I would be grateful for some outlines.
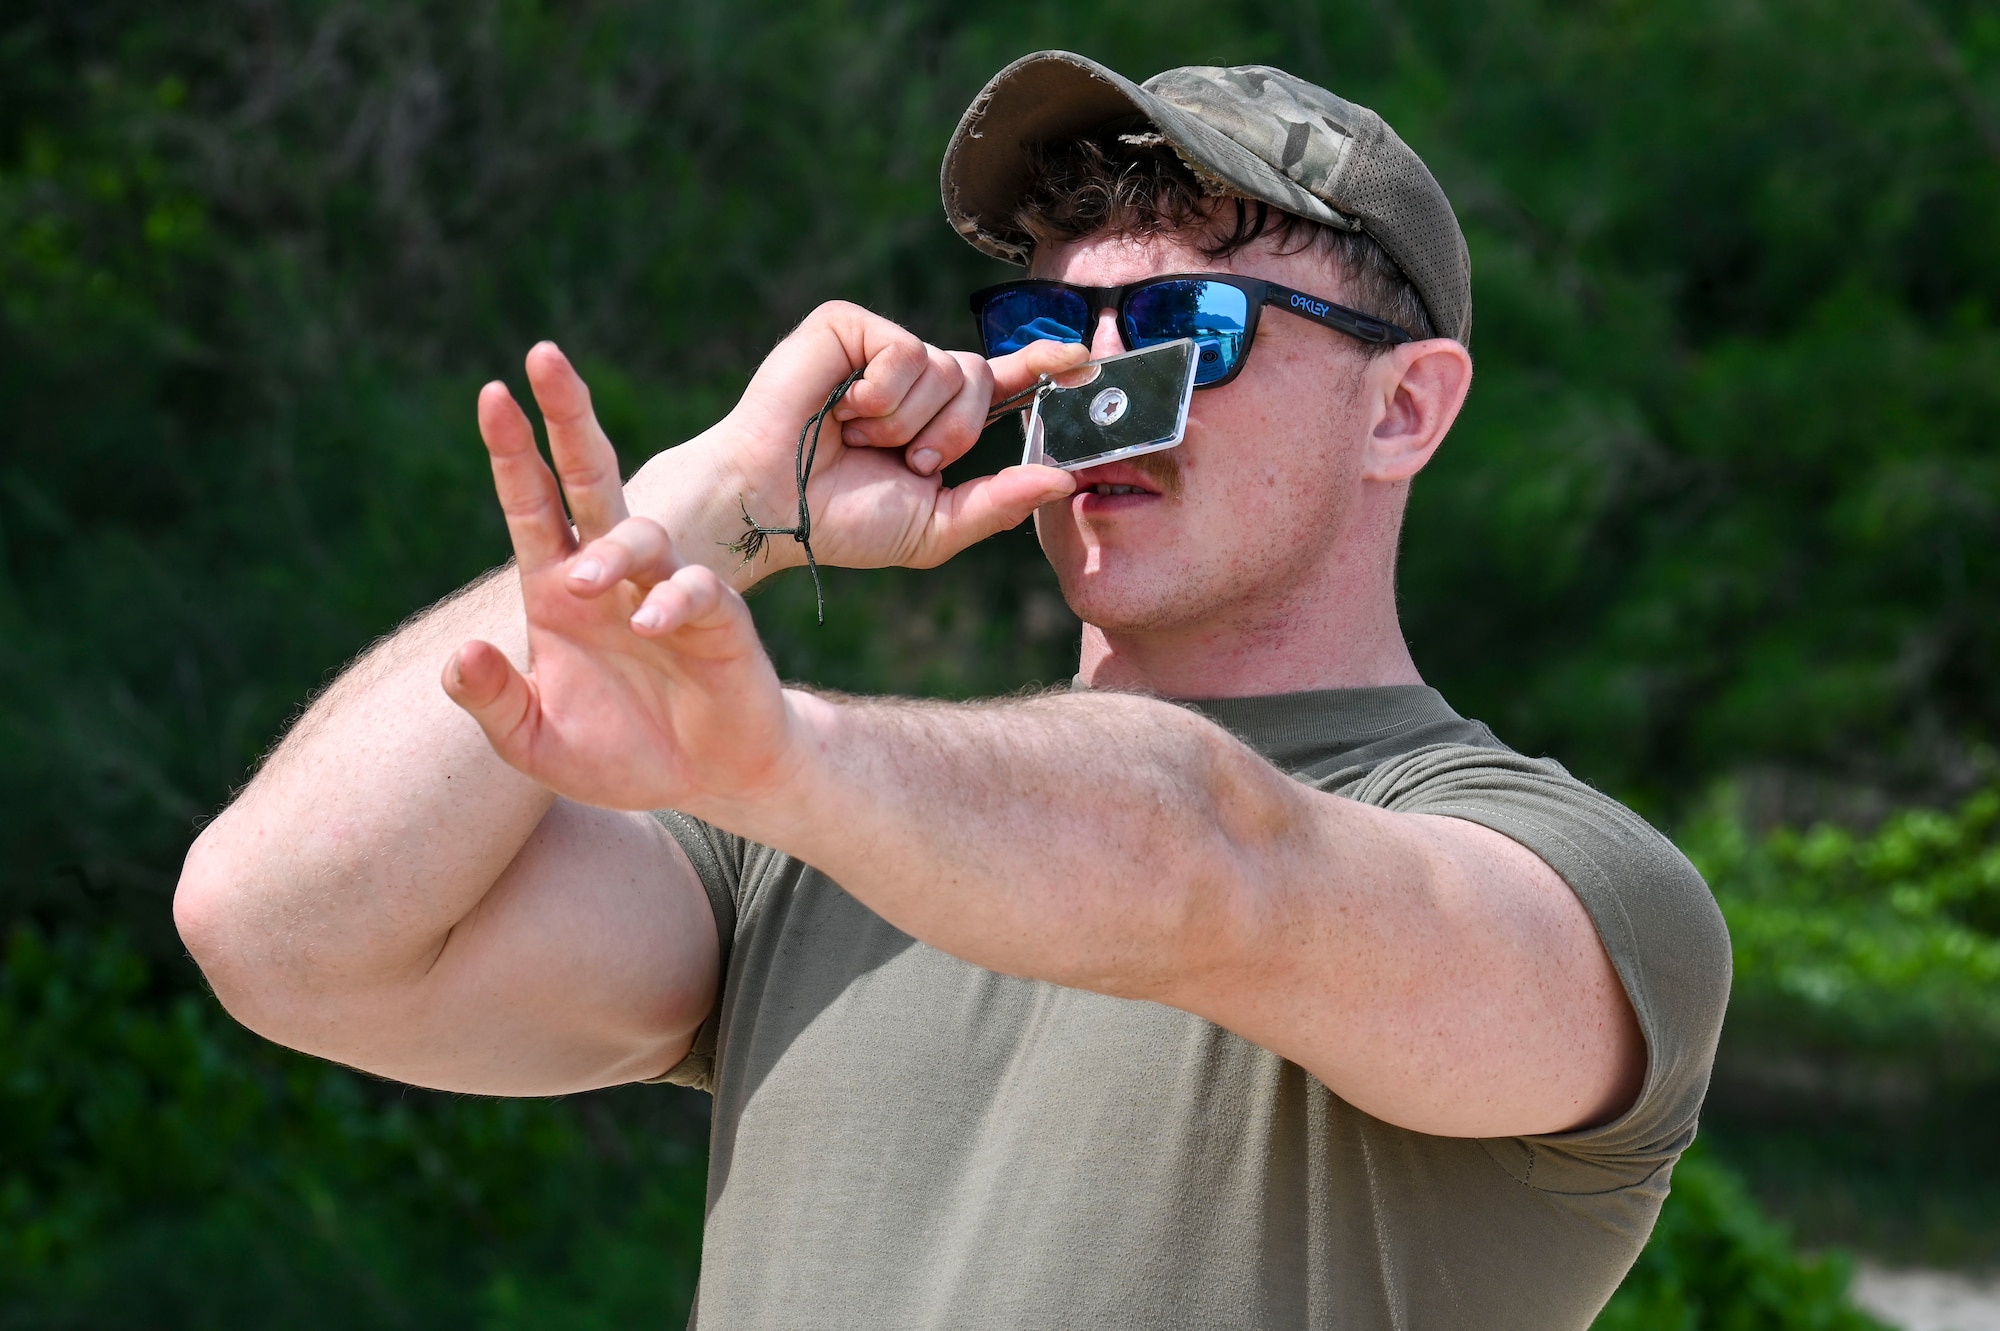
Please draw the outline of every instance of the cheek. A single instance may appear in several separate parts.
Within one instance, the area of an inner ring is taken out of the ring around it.
[[[1261,510],[1299,480],[1308,463],[1294,431],[1253,394],[1233,398],[1237,384],[1213,392],[1215,403],[1202,417],[1191,416],[1186,443],[1180,451],[1185,493],[1205,515],[1241,513],[1247,508]]]
[[[1036,509],[1033,520],[1038,541],[1049,563],[1060,573],[1080,560],[1082,547],[1081,540],[1068,501],[1064,500]]]
[[[1226,416],[1227,430],[1204,424],[1198,431],[1191,422],[1189,448],[1183,459],[1190,515],[1207,538],[1227,544],[1263,545],[1272,535],[1310,541],[1312,532],[1339,516],[1356,484],[1362,451],[1357,440],[1345,436],[1336,420],[1292,418],[1248,401]],[[1216,391],[1219,397],[1237,386]]]

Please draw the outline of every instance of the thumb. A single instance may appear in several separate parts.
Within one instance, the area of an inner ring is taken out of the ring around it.
[[[1020,465],[940,491],[925,540],[912,563],[918,567],[934,567],[981,540],[1019,525],[1042,505],[1068,497],[1076,489],[1073,475],[1057,468],[1037,465]]]
[[[1031,387],[1041,375],[1057,373],[1084,363],[1090,358],[1090,349],[1084,344],[1041,340],[988,362],[994,376],[993,400],[998,401]]]
[[[511,765],[525,772],[540,714],[539,699],[532,683],[515,668],[505,654],[490,643],[475,640],[462,646],[445,665],[441,681],[447,695],[479,724],[497,754]]]

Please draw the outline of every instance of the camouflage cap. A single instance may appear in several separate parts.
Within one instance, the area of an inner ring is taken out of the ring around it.
[[[1037,145],[1145,122],[1162,136],[1210,194],[1260,200],[1294,215],[1373,237],[1410,280],[1439,334],[1467,343],[1471,324],[1470,266],[1463,234],[1446,196],[1421,160],[1376,113],[1269,66],[1191,66],[1168,70],[1138,85],[1086,56],[1046,50],[1014,61],[988,82],[964,114],[947,148],[942,169],[943,204],[954,227],[981,251],[1017,264],[1029,261],[1028,241],[1012,220],[1031,181],[1030,150]]]

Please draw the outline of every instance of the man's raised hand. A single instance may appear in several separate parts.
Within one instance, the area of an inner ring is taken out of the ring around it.
[[[791,733],[786,700],[740,596],[710,568],[681,562],[666,531],[650,518],[628,516],[614,450],[597,425],[584,387],[553,347],[543,345],[530,354],[531,379],[548,425],[555,476],[537,453],[532,426],[502,384],[489,384],[481,393],[478,416],[517,561],[528,626],[528,664],[524,673],[491,643],[469,642],[445,665],[446,693],[477,720],[501,758],[552,790],[586,804],[633,810],[674,806],[693,796],[749,797],[783,780]]]
[[[803,560],[794,541],[765,542],[756,568],[740,569],[724,548],[741,536],[744,511],[765,525],[790,525],[797,513],[796,452],[800,427],[849,373],[864,370],[823,426],[808,495],[819,562],[852,567],[933,566],[1073,490],[1072,478],[1054,468],[1018,466],[947,489],[937,473],[976,443],[991,402],[1083,359],[1083,348],[1043,342],[998,360],[933,348],[893,323],[848,304],[822,306],[772,352],[730,415],[704,435],[650,464],[626,487],[582,379],[554,345],[541,343],[526,358],[530,383],[548,428],[553,475],[536,450],[533,428],[502,384],[483,389],[478,414],[517,560],[529,631],[525,673],[490,643],[467,643],[444,669],[445,690],[479,723],[502,758],[549,788],[583,803],[626,809],[665,808],[691,798],[746,797],[781,780],[793,735],[788,704],[735,586]],[[627,494],[643,510],[668,487],[684,500],[692,477],[708,499],[684,550],[655,519],[628,513]]]

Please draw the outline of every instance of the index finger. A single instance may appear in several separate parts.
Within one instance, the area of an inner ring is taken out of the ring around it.
[[[574,543],[555,480],[537,450],[532,426],[503,383],[496,381],[485,385],[478,398],[478,420],[488,452],[497,494],[521,572],[531,572],[567,557]]]
[[[990,404],[996,400],[990,367],[974,352],[949,352],[961,368],[963,383],[959,391],[925,423],[907,449],[908,466],[919,475],[928,476],[956,461],[975,445],[986,425]]]
[[[628,515],[616,452],[596,419],[587,385],[555,343],[544,341],[532,348],[526,360],[529,379],[549,433],[550,454],[573,520],[584,541],[604,535]]]

